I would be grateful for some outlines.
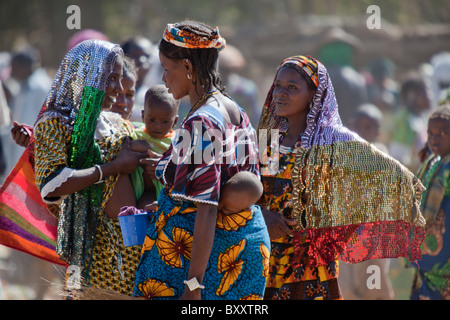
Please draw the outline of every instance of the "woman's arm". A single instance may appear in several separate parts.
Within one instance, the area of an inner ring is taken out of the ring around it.
[[[74,170],[71,176],[58,187],[47,194],[46,198],[53,198],[75,193],[96,183],[100,178],[100,170],[103,180],[112,175],[120,174],[118,182],[114,191],[120,189],[120,192],[114,192],[113,197],[115,193],[121,196],[119,198],[115,197],[113,198],[117,201],[108,205],[109,212],[114,211],[120,212],[113,209],[127,203],[128,195],[133,193],[125,193],[126,188],[120,188],[125,185],[130,186],[128,174],[135,170],[139,162],[139,159],[147,155],[147,153],[134,152],[130,150],[130,143],[129,139],[126,139],[121,150],[115,159],[108,163],[103,164],[98,167],[94,166],[89,168],[84,169]],[[113,213],[111,217],[115,217]],[[134,203],[128,203],[131,205]]]
[[[197,211],[194,229],[193,241],[190,265],[187,281],[195,277],[201,285],[203,281],[204,274],[208,263],[213,245],[217,215],[217,207],[209,204],[197,203]],[[182,300],[201,300],[201,289],[197,289],[193,291],[190,291],[186,284],[184,294],[179,298]]]

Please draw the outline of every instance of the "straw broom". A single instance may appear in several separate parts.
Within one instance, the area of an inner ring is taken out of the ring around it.
[[[70,290],[68,291],[66,286],[63,281],[58,283],[54,282],[41,278],[42,280],[46,281],[48,286],[55,288],[59,291],[59,295],[65,299],[78,300],[144,300],[140,297],[136,297],[117,292],[110,289],[101,288],[84,285],[79,289]]]
[[[91,287],[84,287],[81,289],[75,290],[71,293],[71,297],[75,300],[143,300],[143,298],[135,297],[124,294],[108,289],[99,288]]]

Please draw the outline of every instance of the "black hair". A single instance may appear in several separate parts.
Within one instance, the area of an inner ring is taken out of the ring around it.
[[[124,64],[124,73],[127,72],[133,74],[137,81],[138,76],[137,71],[137,67],[133,59],[125,55],[122,57]]]
[[[426,81],[420,76],[416,74],[410,76],[406,79],[401,86],[401,91],[400,89],[401,95],[402,97],[406,97],[407,93],[411,91],[415,92],[422,89],[426,87]]]
[[[224,89],[218,69],[218,58],[219,54],[218,50],[213,48],[201,49],[195,49],[179,47],[162,39],[160,42],[159,47],[160,52],[170,59],[180,60],[185,59],[189,59],[192,63],[195,76],[192,80],[199,82],[204,91],[205,96],[208,92],[208,91],[215,87],[224,94]],[[186,20],[177,24],[176,23],[177,28],[197,35],[201,37],[211,38],[211,37],[215,36],[215,30],[207,25],[196,21]]]
[[[441,105],[435,108],[432,112],[429,117],[429,120],[438,119],[440,119],[450,121],[450,102],[446,102]]]
[[[150,100],[154,101],[155,102],[160,102],[169,105],[173,110],[174,114],[177,114],[178,112],[180,101],[173,98],[172,94],[169,93],[167,88],[163,85],[157,85],[150,87],[147,91],[145,95],[145,104],[147,105],[151,105]]]
[[[141,41],[145,41],[149,43],[150,46],[153,46],[153,43],[148,39],[144,37],[140,36],[133,36],[125,40],[121,45],[121,47],[125,55],[129,55],[129,54],[132,50],[140,45]]]

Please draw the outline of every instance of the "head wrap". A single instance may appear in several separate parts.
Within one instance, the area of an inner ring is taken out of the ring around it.
[[[319,84],[317,72],[317,62],[309,56],[294,56],[296,57],[292,57],[285,59],[282,63],[282,65],[291,64],[293,64],[299,66],[302,70],[306,72],[306,73],[314,84],[316,88],[317,88]]]
[[[163,34],[163,38],[164,40],[177,46],[192,49],[204,49],[213,48],[219,51],[226,47],[226,40],[220,36],[218,26],[214,31],[211,37],[206,37],[200,36],[188,31],[182,30],[178,28],[178,24],[168,24]]]
[[[297,219],[299,227],[294,236],[294,245],[298,254],[302,252],[306,243],[311,265],[326,265],[330,262],[337,259],[352,263],[360,262],[368,259],[405,257],[413,261],[421,258],[420,244],[423,240],[425,221],[420,211],[420,200],[424,187],[414,175],[397,161],[377,149],[342,125],[332,83],[325,66],[315,59],[306,58],[313,61],[317,68],[310,76],[318,79],[318,85],[312,100],[306,122],[306,128],[300,138],[300,146],[297,152],[292,176],[293,190],[293,216]],[[273,84],[265,101],[259,127],[260,140],[274,128],[286,133],[288,128],[287,119],[277,116],[273,96]],[[288,64],[304,65],[305,57],[297,56],[284,60],[276,72]]]
[[[67,150],[68,154],[68,167],[75,169],[82,169],[103,163],[99,147],[94,138],[97,120],[101,112],[109,77],[117,58],[123,55],[122,50],[119,45],[100,40],[88,40],[80,43],[67,53],[60,66],[53,82],[52,87],[42,107],[37,123],[49,117],[59,118],[61,122],[71,133],[71,140]],[[71,264],[80,266],[83,271],[83,276],[87,277],[96,233],[97,222],[103,199],[103,184],[95,184],[76,193],[70,195],[63,200],[60,207],[58,225],[58,232],[56,250],[61,259]]]

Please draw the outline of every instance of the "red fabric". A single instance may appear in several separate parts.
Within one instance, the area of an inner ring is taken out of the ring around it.
[[[340,260],[347,263],[356,263],[371,259],[375,259],[405,257],[410,261],[415,261],[421,259],[421,253],[420,246],[425,236],[423,227],[417,227],[405,221],[377,221],[377,222],[348,225],[340,227],[336,227],[313,229],[308,229],[303,232],[295,232],[293,241],[295,249],[294,262],[296,266],[300,265],[302,262],[307,261],[309,266],[328,265],[329,261]],[[307,260],[302,256],[305,252],[307,256]]]
[[[40,193],[34,182],[34,171],[31,163],[32,157],[30,153],[30,148],[26,148],[20,159],[3,184],[0,189],[0,244],[32,255],[55,264],[66,265],[66,263],[60,260],[55,251],[57,228],[57,218],[51,214],[46,205],[42,200]]]

